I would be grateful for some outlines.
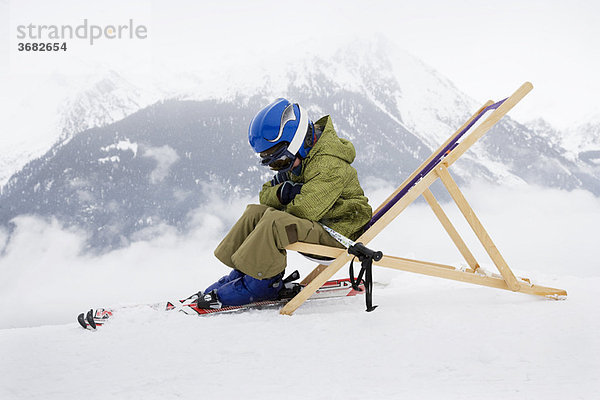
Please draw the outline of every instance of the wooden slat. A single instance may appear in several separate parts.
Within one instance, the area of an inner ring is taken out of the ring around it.
[[[312,270],[300,283],[303,285],[307,285],[327,267],[327,266],[323,264],[320,264]],[[316,253],[312,253],[310,254],[314,254]]]
[[[328,266],[317,276],[299,293],[280,310],[280,313],[286,315],[290,315],[313,294],[346,263],[350,261],[351,257],[346,253],[342,253]]]
[[[309,243],[300,242],[296,242],[291,244],[286,247],[286,250],[305,252],[317,255],[328,257],[336,257],[345,252],[347,250],[328,246]],[[385,256],[389,259],[412,261],[416,261],[420,263],[432,266],[443,268],[447,268],[454,269],[454,267],[442,264],[436,263],[417,260],[412,260],[404,258],[391,256]]]
[[[490,114],[480,125],[475,128],[465,137],[461,141],[448,156],[444,158],[444,162],[447,166],[451,165],[477,141],[486,133],[526,95],[533,89],[533,85],[529,82],[526,82],[514,92],[506,101]]]
[[[385,205],[403,189],[405,185],[409,183],[417,174],[420,171],[441,151],[480,113],[484,109],[494,103],[491,99],[478,110],[453,134],[434,152],[407,178],[404,181],[380,206],[373,212],[373,216]]]
[[[428,189],[423,192],[423,196],[432,209],[434,213],[467,263],[473,270],[477,270],[479,266],[475,258],[459,234],[456,230],[431,191]]]
[[[435,170],[446,188],[471,227],[479,240],[505,280],[510,289],[516,291],[521,290],[516,278],[509,267],[480,221],[460,190],[448,171],[445,165],[441,163]]]
[[[296,242],[286,246],[286,250],[301,252],[325,257],[329,257],[336,258],[342,254],[346,253],[346,249],[316,244],[301,242]]]
[[[464,271],[448,265],[404,258],[386,255],[380,261],[374,262],[374,265],[384,267],[430,276],[457,281],[497,288],[507,290],[511,290],[506,283],[503,277],[497,274],[483,275],[476,273],[471,269]],[[529,278],[518,277],[519,292],[533,295],[553,297],[558,296],[567,296],[566,290],[535,285],[531,285]],[[298,242],[285,247],[289,250],[307,252],[318,255],[331,257],[345,253],[344,249],[327,246]]]
[[[449,266],[442,268],[411,260],[406,260],[384,256],[382,260],[375,262],[375,265],[431,276],[458,281],[490,287],[501,289],[515,291],[508,286],[505,280],[501,277],[488,276],[470,272],[464,272]],[[533,285],[522,279],[517,282],[519,292],[529,294],[554,298],[567,296],[567,292],[562,289]]]

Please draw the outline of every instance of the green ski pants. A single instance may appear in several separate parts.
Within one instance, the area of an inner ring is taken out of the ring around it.
[[[284,211],[280,211],[268,206],[252,204],[247,206],[246,210],[215,250],[214,254],[223,263],[257,279],[265,279],[273,277],[285,270],[286,266],[286,246],[297,241],[339,247],[344,247],[330,236],[319,223],[297,217]]]

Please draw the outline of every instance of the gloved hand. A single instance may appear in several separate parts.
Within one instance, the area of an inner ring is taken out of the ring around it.
[[[284,182],[290,179],[289,172],[280,172],[276,174],[271,181],[271,185],[274,186],[275,186]]]
[[[280,202],[284,205],[288,204],[300,193],[303,183],[295,183],[290,181],[286,181],[277,189],[277,196]]]

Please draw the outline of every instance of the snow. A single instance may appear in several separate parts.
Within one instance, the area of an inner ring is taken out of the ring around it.
[[[128,151],[128,150],[133,152],[134,156],[134,158],[137,154],[138,148],[138,144],[134,142],[133,144],[129,139],[126,138],[125,140],[121,140],[114,144],[107,146],[101,148],[102,151],[108,152],[112,150]]]
[[[125,311],[101,331],[87,332],[75,324],[0,331],[0,347],[5,355],[1,372],[4,399],[127,398],[163,399],[168,398],[333,399],[440,398],[454,399],[509,398],[588,399],[599,393],[596,333],[599,328],[593,287],[599,280],[561,279],[575,294],[566,302],[547,301],[496,291],[402,276],[374,294],[380,307],[373,313],[364,313],[362,299],[314,304],[301,308],[293,317],[283,317],[272,311],[257,311],[244,314],[198,318],[149,310]]]
[[[116,163],[120,162],[120,157],[118,156],[109,156],[111,157],[106,157],[98,159],[98,163],[103,164],[109,162]]]
[[[271,310],[197,318],[175,313],[159,313],[146,308],[125,310],[97,332],[83,331],[74,320],[76,314],[91,307],[153,302],[194,293],[227,272],[211,254],[216,244],[251,199],[227,203],[214,198],[212,210],[199,210],[190,216],[191,232],[183,236],[167,226],[127,248],[100,256],[81,254],[84,232],[66,229],[56,220],[43,221],[31,216],[17,218],[12,235],[0,229],[0,312],[2,316],[0,335],[0,399],[144,398],[149,399],[208,397],[258,399],[284,398],[347,399],[437,398],[454,399],[506,398],[593,399],[600,395],[600,319],[597,295],[600,274],[595,232],[600,221],[600,201],[588,193],[534,188],[506,189],[482,186],[464,192],[516,275],[531,277],[535,283],[566,289],[570,295],[563,302],[379,268],[374,271],[376,312],[364,313],[364,298],[314,302],[304,305],[290,318]],[[417,203],[408,208],[371,246],[395,255],[459,265],[464,264],[425,203]],[[392,190],[379,181],[366,188],[374,206]],[[292,253],[289,264],[305,274],[314,266]],[[455,207],[443,206],[461,233],[467,233]],[[488,271],[495,270],[481,250],[474,255]],[[464,239],[475,249],[472,235],[464,234]]]

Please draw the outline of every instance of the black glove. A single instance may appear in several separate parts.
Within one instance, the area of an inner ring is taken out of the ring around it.
[[[303,183],[295,183],[290,181],[286,181],[277,189],[277,196],[280,202],[284,205],[288,204],[300,193]]]
[[[271,181],[271,185],[274,186],[275,186],[284,182],[290,179],[289,172],[280,172],[276,174]]]

